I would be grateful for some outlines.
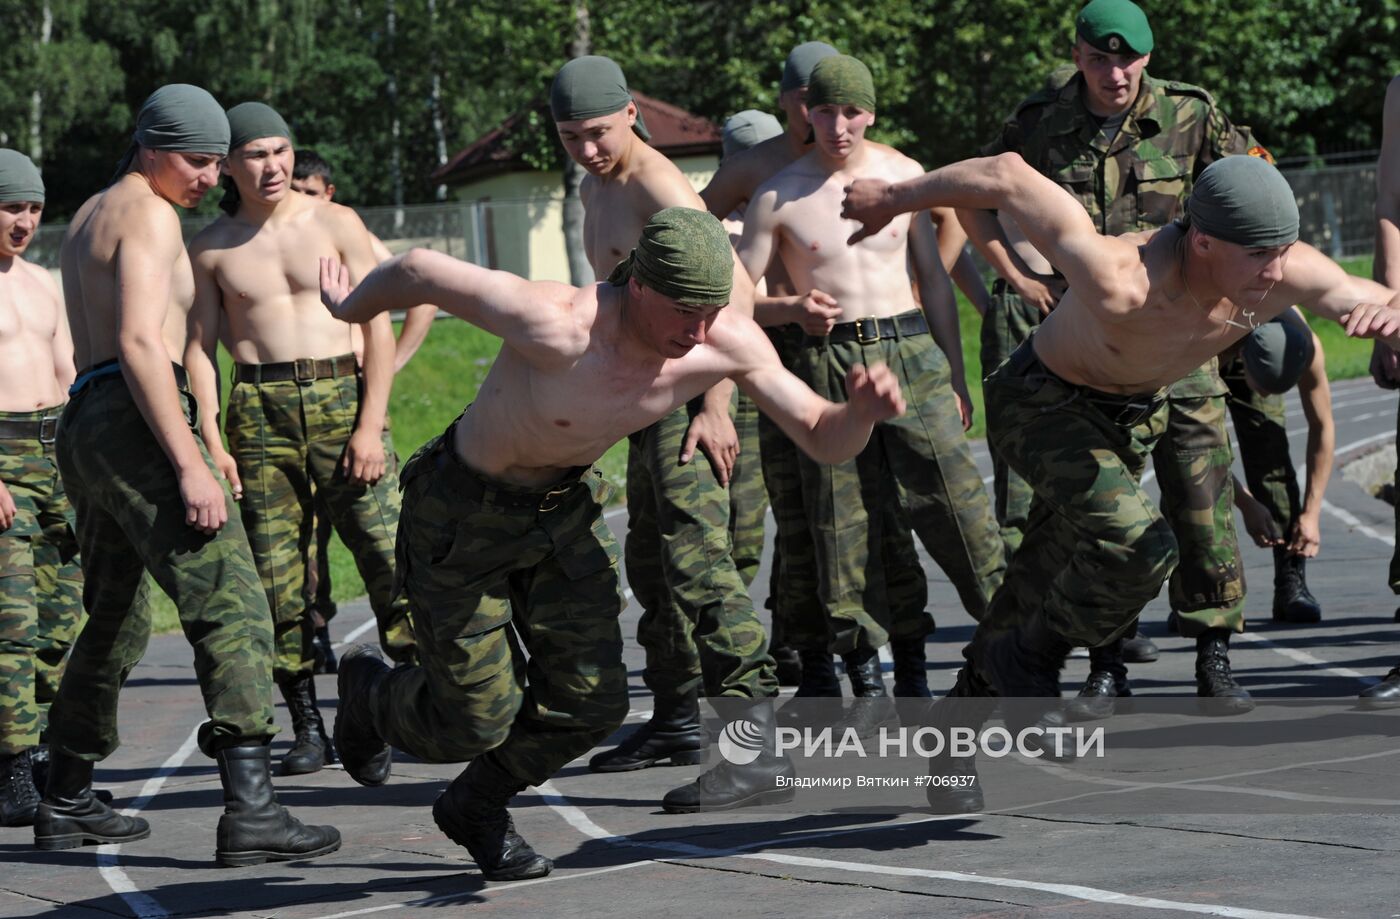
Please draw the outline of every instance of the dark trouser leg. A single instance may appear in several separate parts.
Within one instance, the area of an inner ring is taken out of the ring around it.
[[[1042,318],[1036,308],[1027,304],[1003,281],[997,281],[981,328],[981,369],[984,377],[996,369],[1039,324]],[[1033,492],[1030,486],[1012,470],[996,450],[990,447],[989,431],[989,448],[993,460],[995,511],[1007,558],[1019,547],[1028,516]]]

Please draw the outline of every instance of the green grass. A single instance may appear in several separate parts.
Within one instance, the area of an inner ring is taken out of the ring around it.
[[[498,339],[464,322],[446,319],[437,322],[419,352],[396,378],[390,408],[393,437],[400,459],[405,459],[424,442],[436,435],[474,398],[499,348]],[[1347,338],[1336,323],[1308,316],[1326,351],[1329,379],[1337,380],[1367,375],[1372,344]],[[981,386],[980,343],[980,318],[959,292],[961,340],[969,389],[974,405],[974,421],[970,437],[982,437],[985,431]],[[337,537],[333,540],[330,557],[334,599],[341,602],[362,596],[365,589],[349,552]],[[626,442],[614,446],[598,463],[609,479],[620,488],[625,478]],[[155,589],[154,627],[160,632],[179,628],[174,607],[159,589]],[[1371,258],[1345,260],[1342,264],[1352,274],[1370,277]],[[220,349],[221,379],[225,380],[232,360]]]

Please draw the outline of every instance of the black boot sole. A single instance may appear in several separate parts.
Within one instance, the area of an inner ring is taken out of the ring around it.
[[[522,865],[513,868],[501,870],[488,870],[475,855],[466,841],[465,835],[458,830],[453,820],[446,812],[441,803],[443,799],[440,795],[432,807],[434,822],[445,836],[456,844],[464,848],[476,863],[484,878],[491,881],[514,881],[541,878],[550,874],[554,865],[551,859],[534,852],[534,857]]]
[[[35,848],[44,851],[65,850],[90,845],[120,844],[137,841],[148,838],[151,834],[150,827],[135,833],[117,836],[109,836],[86,832],[67,833],[44,837],[35,836]]]
[[[790,802],[795,796],[795,789],[784,788],[758,791],[746,797],[715,805],[698,804],[692,805],[663,804],[662,808],[666,813],[677,814],[716,812],[769,804],[780,804]]]
[[[243,867],[257,865],[272,861],[292,861],[315,858],[335,852],[341,848],[341,840],[337,839],[333,843],[305,852],[289,852],[273,850],[247,850],[235,852],[216,852],[216,862],[221,867]]]
[[[327,764],[324,760],[318,762],[296,763],[284,758],[281,763],[279,775],[288,776],[312,774],[323,770]]]
[[[930,786],[926,793],[929,810],[933,813],[942,815],[978,813],[985,811],[985,801],[980,789],[943,789]]]
[[[1245,699],[1216,697],[1202,694],[1198,692],[1198,708],[1201,714],[1212,717],[1230,717],[1245,714],[1254,710],[1256,704],[1252,698]]]
[[[589,771],[596,773],[612,773],[636,771],[657,766],[687,766],[705,764],[708,759],[708,749],[697,750],[677,751],[630,762],[612,763],[589,763]]]

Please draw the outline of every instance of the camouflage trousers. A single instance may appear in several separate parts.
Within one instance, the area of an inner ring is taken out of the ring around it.
[[[1038,309],[1024,301],[1005,281],[998,279],[993,285],[992,292],[981,328],[980,347],[981,368],[984,378],[1001,365],[1012,353],[1040,324],[1042,317]],[[995,511],[1008,560],[1019,546],[1025,529],[1033,494],[1031,487],[1012,470],[993,444],[989,432],[988,445],[993,464]]]
[[[455,458],[451,428],[419,449],[403,469],[404,504],[397,544],[398,583],[412,606],[420,664],[396,667],[376,688],[369,703],[376,729],[388,743],[429,762],[459,762],[487,753],[502,769],[523,782],[539,784],[613,732],[627,714],[628,700],[619,618],[622,607],[615,540],[601,514],[610,490],[596,470],[580,470],[546,491],[507,484],[480,475]]]
[[[352,375],[309,381],[237,383],[230,393],[225,424],[230,450],[236,461],[245,491],[239,507],[273,616],[276,640],[275,676],[279,681],[312,672],[314,625],[306,589],[306,575],[314,532],[314,495],[321,495],[333,524],[354,557],[378,624],[381,647],[397,663],[412,659],[413,641],[406,600],[393,600],[394,544],[400,505],[396,459],[387,426],[382,439],[388,463],[384,477],[371,486],[349,482],[340,463],[358,416],[360,378]]]
[[[760,457],[759,430],[760,413],[753,401],[736,390],[733,419],[740,446],[740,451],[729,481],[731,551],[736,571],[746,588],[753,582],[761,565],[765,539],[765,520],[768,503]]]
[[[211,756],[222,747],[267,739],[275,733],[272,705],[272,621],[240,518],[231,497],[225,497],[229,520],[215,535],[205,535],[187,525],[177,475],[144,419],[120,374],[86,384],[71,398],[62,416],[57,445],[58,466],[75,511],[88,620],[75,642],[51,714],[48,741],[80,759],[101,760],[118,747],[117,708],[119,690],[146,650],[150,632],[150,612],[143,574],[147,570],[176,606],[184,632],[193,649],[195,671],[210,721],[201,726],[198,737],[201,750]],[[210,470],[214,470],[198,434],[196,405],[177,367],[185,416]]]
[[[1236,357],[1227,363],[1221,362],[1220,374],[1229,391],[1227,404],[1233,424],[1239,456],[1250,492],[1266,507],[1283,534],[1289,533],[1301,510],[1300,491],[1297,476],[1291,459],[1287,436],[1285,403],[1281,395],[1256,393],[1245,381],[1243,360]]]
[[[821,600],[814,539],[803,494],[798,448],[774,422],[760,414],[759,430],[765,484],[775,518],[776,540],[770,572],[769,602],[773,617],[772,646],[785,645],[798,648],[829,648],[832,643],[827,612]],[[892,611],[890,630],[894,638],[923,637],[930,625],[924,614],[928,597],[927,579],[915,547],[907,515],[895,501],[880,508],[884,516],[879,556],[885,587],[885,606]],[[790,325],[766,330],[785,366],[792,367],[806,351],[806,336],[798,326]]]
[[[731,534],[731,495],[719,484],[707,459],[699,452],[684,466],[677,461],[691,419],[701,406],[698,398],[629,438],[627,485],[629,528],[624,555],[629,585],[643,610],[638,626],[638,641],[647,652],[643,680],[654,695],[682,695],[701,687],[705,695],[761,698],[776,695],[777,683],[766,635],[735,563]]]
[[[1175,384],[1168,393],[1167,429],[1151,453],[1161,492],[1162,510],[1177,539],[1179,562],[1169,581],[1169,600],[1178,614],[1178,628],[1182,636],[1192,638],[1209,628],[1225,628],[1243,632],[1245,587],[1243,567],[1234,524],[1232,454],[1225,425],[1226,401],[1212,362]]]
[[[61,677],[65,658],[82,618],[82,580],[71,508],[56,466],[53,437],[61,406],[32,412],[0,412],[0,422],[44,425],[38,437],[0,437],[0,477],[16,505],[16,517],[9,528],[0,532],[0,755],[11,755],[37,745]]]
[[[802,454],[798,457],[803,493],[814,538],[820,598],[829,617],[833,652],[878,648],[892,638],[919,638],[932,631],[933,621],[922,606],[903,608],[898,591],[890,593],[891,573],[882,558],[891,508],[900,507],[927,551],[951,581],[969,615],[980,620],[1004,570],[1003,550],[987,495],[962,429],[946,358],[930,334],[924,333],[864,343],[813,338],[792,369],[818,394],[833,402],[845,402],[845,377],[854,364],[886,363],[899,378],[908,408],[902,416],[877,424],[865,449],[854,459],[835,465],[819,464]]]
[[[979,636],[1017,625],[1041,614],[1051,629],[1075,644],[1096,646],[1126,633],[1146,604],[1157,595],[1178,561],[1176,541],[1168,524],[1140,483],[1149,453],[1166,428],[1167,404],[1140,396],[1129,406],[1127,397],[1112,397],[1063,382],[1039,362],[1029,340],[985,380],[989,429],[1002,456],[1035,490],[1022,545],[1010,559],[1004,580],[978,630]]]

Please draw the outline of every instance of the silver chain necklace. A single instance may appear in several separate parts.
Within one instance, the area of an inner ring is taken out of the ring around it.
[[[1248,325],[1237,321],[1233,318],[1225,318],[1224,324],[1249,332],[1259,328],[1260,323],[1256,322],[1256,310],[1245,309],[1242,305],[1231,303],[1238,312]],[[1186,272],[1185,258],[1186,252],[1184,245],[1180,251],[1179,270],[1185,289],[1195,305],[1202,312],[1206,311],[1204,307],[1191,289]]]

